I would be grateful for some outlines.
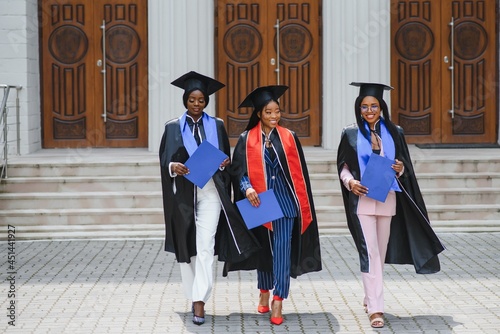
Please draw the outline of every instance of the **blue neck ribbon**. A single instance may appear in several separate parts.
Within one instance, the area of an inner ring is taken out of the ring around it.
[[[361,176],[363,175],[367,164],[371,154],[372,154],[372,147],[371,138],[368,140],[358,128],[357,143],[357,152],[360,171]],[[395,146],[394,141],[385,124],[384,118],[380,118],[379,122],[380,127],[381,147],[383,151],[384,156],[394,161],[395,159]],[[401,190],[395,178],[390,190],[392,190],[400,192]],[[364,126],[368,133],[370,133],[369,126],[367,122],[363,122]]]
[[[179,118],[180,128],[184,145],[190,157],[195,152],[198,146],[189,125],[186,121],[187,111]],[[218,139],[216,123],[214,118],[203,112],[201,118],[206,138],[214,147],[219,148],[219,144]]]

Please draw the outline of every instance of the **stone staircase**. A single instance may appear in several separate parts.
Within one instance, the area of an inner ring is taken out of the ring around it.
[[[52,239],[163,238],[164,230],[161,189],[157,154],[141,150],[105,150],[94,150],[88,155],[80,156],[74,151],[44,150],[28,156],[11,159],[8,171],[8,179],[2,181],[0,188],[0,226],[16,226],[16,240]],[[421,150],[411,147],[414,164],[432,224],[437,232],[457,232],[500,231],[500,149],[483,150],[471,148],[464,157],[463,151]],[[305,148],[321,234],[348,234],[335,162],[336,152],[315,148]],[[0,239],[5,240],[7,233],[2,233]]]

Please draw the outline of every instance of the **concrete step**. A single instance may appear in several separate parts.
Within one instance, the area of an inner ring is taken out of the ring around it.
[[[33,163],[17,160],[9,164],[8,173],[9,178],[20,177],[51,177],[84,176],[151,175],[149,176],[160,175],[159,161],[153,157],[122,160],[116,162],[111,159],[98,162],[94,161],[88,162],[84,159],[77,162],[70,161],[39,162]],[[415,172],[418,178],[423,173],[433,174],[468,173],[498,173],[500,169],[500,158],[495,156],[489,157],[460,156],[441,158],[415,155],[412,155]],[[311,156],[306,155],[307,166],[310,174],[326,173],[337,175],[336,156],[330,156],[326,152],[324,156],[315,155]]]
[[[311,173],[310,176],[311,188],[314,190],[335,190],[340,189],[340,185],[338,175],[335,171],[335,173]]]
[[[95,209],[118,208],[162,208],[163,206],[161,191],[103,191],[101,192],[70,192],[28,193],[14,193],[0,194],[0,201],[2,201],[2,208],[9,210],[19,210],[36,208],[51,209],[70,209],[68,208],[81,209],[91,208]]]
[[[496,220],[500,230],[500,204],[494,203],[496,204],[466,205],[440,205],[426,204],[429,217],[432,223],[439,221],[464,220]],[[316,206],[316,211],[318,222],[339,221],[345,221],[346,219],[345,211],[343,206]]]
[[[161,190],[161,180],[160,176],[137,176],[88,176],[66,177],[12,177],[6,180],[0,186],[0,193],[53,192],[87,192],[110,191],[157,191]]]
[[[491,187],[500,190],[500,172],[471,173],[421,173],[417,174],[417,178],[420,188],[425,189],[435,188],[439,189],[452,188],[486,188]]]
[[[158,224],[164,226],[163,210],[161,207],[151,208],[118,208],[111,207],[107,208],[94,208],[82,209],[78,208],[70,209],[31,209],[9,210],[0,210],[0,216],[3,224],[10,224],[19,227],[22,235],[23,226],[34,226],[38,225],[42,226],[59,225],[77,226],[104,225],[118,225],[129,224],[133,225],[152,224]]]
[[[442,188],[440,189],[421,189],[422,195],[426,204],[440,205],[444,205],[448,204],[452,205],[467,204],[491,204],[500,203],[500,190],[497,188]],[[314,201],[316,206],[342,206],[343,202],[341,192],[340,190],[313,190]]]
[[[496,220],[497,224],[500,230],[500,204],[471,205],[427,205],[430,220],[435,222],[436,221],[467,220]]]
[[[491,205],[500,203],[500,190],[497,188],[490,187],[492,188],[445,188],[421,189],[422,194],[425,202],[434,205],[476,205],[491,204]]]
[[[475,157],[472,152],[472,156],[465,156],[457,154],[457,156],[443,158],[423,156],[416,155],[412,155],[414,169],[417,176],[421,173],[497,173],[500,169],[500,159],[495,156],[490,158],[486,157]],[[328,157],[312,159],[308,158],[307,161],[308,169],[310,173],[332,173],[337,174],[336,160],[336,156],[334,157]]]
[[[412,155],[414,168],[417,176],[421,173],[498,173],[500,170],[500,158],[492,156],[491,158],[485,157],[476,157],[472,151],[470,156],[464,155],[467,153],[457,151],[456,157],[449,157],[445,159],[437,157],[418,159],[418,155]]]
[[[481,173],[418,173],[417,177],[420,188],[439,188],[439,189],[451,187],[456,188],[485,188],[490,187],[500,189],[500,172],[485,172]],[[321,189],[325,190],[330,189],[340,189],[340,183],[337,173],[315,173],[310,175],[311,185],[312,189]]]
[[[37,208],[50,209],[67,209],[71,208],[78,209],[93,208],[97,209],[106,208],[163,208],[162,191],[115,191],[83,192],[59,192],[37,193],[0,193],[0,199],[3,210],[17,210]],[[424,199],[427,205],[479,205],[500,203],[500,192],[496,189],[486,188],[458,189],[422,189]],[[324,191],[313,191],[315,207],[343,207],[343,203],[340,190]]]
[[[160,175],[159,161],[142,161],[138,161],[112,162],[113,161],[91,162],[84,161],[76,163],[72,162],[57,162],[25,163],[21,162],[15,163],[11,163],[8,168],[8,178],[27,177],[58,177],[113,176],[137,176],[141,175],[156,176]]]

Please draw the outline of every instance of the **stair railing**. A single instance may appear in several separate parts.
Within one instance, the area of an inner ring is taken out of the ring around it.
[[[1,154],[0,179],[7,179],[8,155],[8,146],[9,142],[8,133],[9,127],[8,110],[10,106],[7,105],[9,93],[12,88],[16,89],[16,102],[15,106],[16,110],[16,118],[15,122],[17,135],[17,154],[20,155],[20,122],[19,91],[23,87],[12,85],[0,84],[0,86],[3,90],[3,96],[0,108],[0,142]]]

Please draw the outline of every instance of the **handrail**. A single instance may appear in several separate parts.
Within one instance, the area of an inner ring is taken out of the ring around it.
[[[0,178],[3,179],[7,178],[8,156],[8,129],[9,125],[7,115],[8,117],[8,110],[7,103],[10,89],[16,89],[16,120],[17,142],[17,154],[20,154],[20,125],[19,90],[22,89],[22,86],[9,85],[4,84],[0,84],[0,88],[4,89],[4,93],[2,101],[0,105],[0,114],[1,140],[0,144],[3,145],[2,154],[1,168],[0,173]]]

